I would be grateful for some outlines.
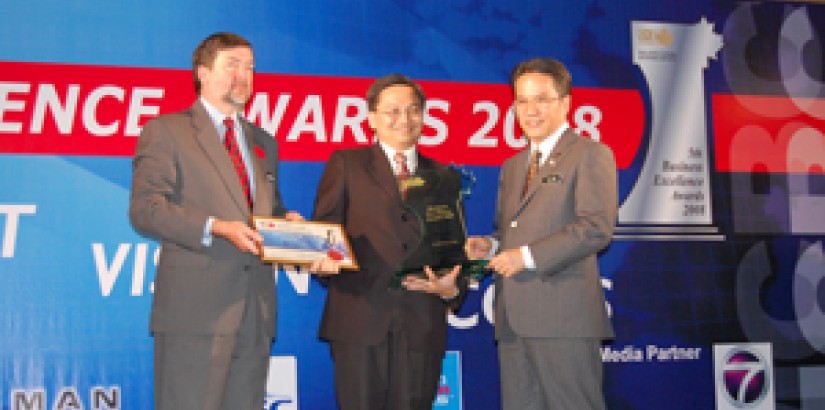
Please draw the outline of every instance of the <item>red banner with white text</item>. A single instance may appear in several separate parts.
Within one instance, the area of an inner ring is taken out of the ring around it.
[[[33,63],[4,63],[5,72],[0,77],[0,153],[70,155],[131,156],[141,128],[151,117],[187,108],[195,98],[190,70]],[[256,75],[253,95],[247,108],[247,117],[262,126],[280,141],[282,160],[324,161],[333,150],[370,144],[373,138],[366,122],[367,111],[364,93],[373,79],[260,73]],[[518,132],[511,106],[512,99],[508,85],[436,81],[420,81],[428,100],[424,131],[420,143],[421,150],[443,162],[476,165],[499,165],[508,157],[525,146],[526,141]],[[584,135],[604,142],[615,151],[619,168],[627,168],[635,155],[642,137],[645,117],[641,96],[634,90],[576,88],[570,118],[572,126]]]

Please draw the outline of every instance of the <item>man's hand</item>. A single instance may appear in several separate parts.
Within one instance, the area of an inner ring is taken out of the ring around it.
[[[409,275],[404,278],[402,285],[407,290],[434,294],[445,300],[455,298],[460,293],[456,282],[462,266],[456,265],[450,272],[440,277],[436,276],[432,269],[426,265],[424,269],[426,279],[416,275]]]
[[[473,236],[468,238],[465,243],[465,252],[468,259],[473,260],[485,259],[490,252],[492,245],[492,240],[488,237]]]
[[[285,214],[284,218],[289,221],[296,222],[304,221],[305,220],[303,216],[299,213],[295,211],[289,211]]]
[[[499,274],[506,277],[510,277],[525,269],[525,263],[520,248],[513,248],[500,253],[492,258],[490,260],[487,266]]]
[[[255,230],[245,223],[237,221],[226,221],[215,219],[212,224],[211,231],[212,235],[226,239],[243,252],[251,253],[255,255],[259,255],[259,247],[263,240],[262,236]]]
[[[335,275],[340,273],[340,262],[331,259],[326,257],[321,258],[316,260],[310,265],[309,270],[310,273],[321,275]]]

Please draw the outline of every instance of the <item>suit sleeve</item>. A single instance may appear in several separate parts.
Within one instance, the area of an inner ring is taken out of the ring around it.
[[[500,169],[498,181],[498,187],[496,199],[496,205],[494,213],[493,230],[491,237],[496,241],[500,243],[501,239],[501,230],[503,206],[505,197],[504,191],[505,189],[505,174],[508,168],[508,162],[505,162]]]
[[[312,220],[337,223],[345,225],[346,221],[347,203],[346,175],[345,162],[342,153],[336,150],[330,157],[326,165],[318,186]]]
[[[171,131],[163,121],[153,120],[146,124],[138,141],[132,165],[133,169],[129,214],[130,221],[138,230],[163,240],[168,240],[186,248],[195,249],[201,248],[204,228],[208,215],[198,209],[184,208],[181,203],[180,179],[176,141]]]
[[[595,254],[608,245],[612,238],[617,216],[617,179],[615,161],[611,150],[602,144],[592,143],[593,144],[578,166],[573,192],[574,218],[555,233],[528,244],[536,263],[536,270],[544,275],[551,275],[564,269],[587,257]]]

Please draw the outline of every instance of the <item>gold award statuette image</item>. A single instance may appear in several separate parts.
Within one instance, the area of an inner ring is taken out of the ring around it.
[[[405,259],[398,265],[389,287],[398,288],[406,275],[424,275],[424,267],[429,265],[438,276],[448,272],[456,265],[462,265],[461,274],[469,280],[477,280],[487,274],[486,261],[468,261],[464,251],[466,236],[463,211],[463,196],[469,194],[475,177],[463,168],[451,167],[441,171],[425,171],[417,173],[405,182],[406,196],[404,206],[412,213],[419,223],[421,235],[418,243],[413,246]]]

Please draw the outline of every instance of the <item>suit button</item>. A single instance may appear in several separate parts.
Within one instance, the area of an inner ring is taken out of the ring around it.
[[[401,219],[403,222],[407,222],[408,218],[407,214],[405,213],[406,214],[402,214]]]
[[[248,271],[247,272],[251,270],[251,265],[247,265],[245,266],[244,267],[244,271]]]
[[[408,247],[406,243],[404,243],[402,244],[402,248],[405,252],[408,248]]]

